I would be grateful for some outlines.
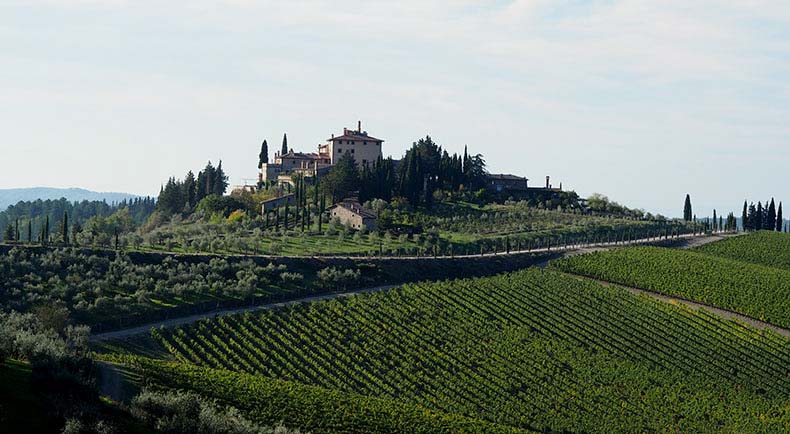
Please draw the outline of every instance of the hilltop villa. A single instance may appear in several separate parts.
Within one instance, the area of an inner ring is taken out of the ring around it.
[[[382,146],[383,140],[368,135],[367,131],[362,130],[360,120],[357,130],[350,130],[344,127],[343,134],[338,136],[332,135],[325,144],[318,144],[318,153],[308,153],[296,152],[291,149],[285,154],[275,153],[273,163],[265,163],[260,167],[259,182],[269,182],[273,181],[290,182],[291,175],[300,173],[309,177],[320,176],[327,172],[345,154],[350,154],[354,159],[359,167],[371,164],[382,155]]]

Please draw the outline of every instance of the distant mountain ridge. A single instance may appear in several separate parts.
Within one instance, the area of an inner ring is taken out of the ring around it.
[[[137,195],[117,192],[97,192],[79,188],[64,188],[34,187],[32,188],[6,189],[0,189],[0,211],[5,211],[10,205],[14,205],[20,201],[34,201],[38,199],[45,200],[49,199],[54,200],[64,198],[71,202],[87,200],[90,201],[105,201],[109,204],[113,202],[119,202],[125,199],[132,199],[140,196]]]

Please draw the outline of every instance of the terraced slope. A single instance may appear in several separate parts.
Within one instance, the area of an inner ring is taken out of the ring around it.
[[[519,428],[581,432],[631,432],[654,431],[705,432],[726,430],[731,432],[780,431],[790,423],[787,407],[790,394],[790,341],[771,332],[758,331],[696,311],[692,311],[552,271],[528,270],[490,278],[412,285],[399,290],[316,303],[286,309],[207,320],[177,329],[154,331],[154,337],[182,362],[286,380],[342,392],[394,400],[443,412]]]
[[[790,271],[743,262],[691,251],[653,247],[633,247],[576,256],[553,262],[552,267],[563,271],[688,299],[731,310],[785,328],[790,328]]]
[[[694,249],[698,252],[720,257],[730,259],[778,268],[790,271],[790,234],[770,231],[761,231],[746,235],[730,238]]]

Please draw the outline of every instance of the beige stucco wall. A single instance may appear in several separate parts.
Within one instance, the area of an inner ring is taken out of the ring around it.
[[[350,152],[357,164],[361,168],[365,164],[371,165],[382,155],[381,142],[369,141],[365,145],[365,140],[358,140],[342,140],[343,144],[329,141],[329,147],[332,159],[332,164],[336,164],[344,153]]]

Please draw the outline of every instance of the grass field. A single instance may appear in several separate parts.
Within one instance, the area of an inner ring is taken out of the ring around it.
[[[771,332],[759,331],[697,311],[691,311],[551,271],[529,270],[490,278],[412,285],[398,290],[271,311],[209,320],[173,330],[157,330],[153,338],[183,363],[258,375],[345,393],[421,406],[434,411],[522,429],[582,432],[714,432],[781,432],[790,422],[786,401],[790,390],[790,341]],[[178,384],[187,383],[227,402],[254,399],[239,391],[231,374],[216,374],[221,383],[195,373],[172,376]],[[253,410],[264,420],[282,415],[261,403],[239,407]],[[305,424],[285,419],[286,424],[310,428]],[[340,408],[338,412],[354,414],[355,408]]]
[[[629,247],[620,249],[577,256],[556,261],[551,265],[558,270],[689,299],[730,310],[786,328],[790,328],[790,270],[768,267],[693,251],[653,247]],[[741,237],[721,242],[740,241]]]

